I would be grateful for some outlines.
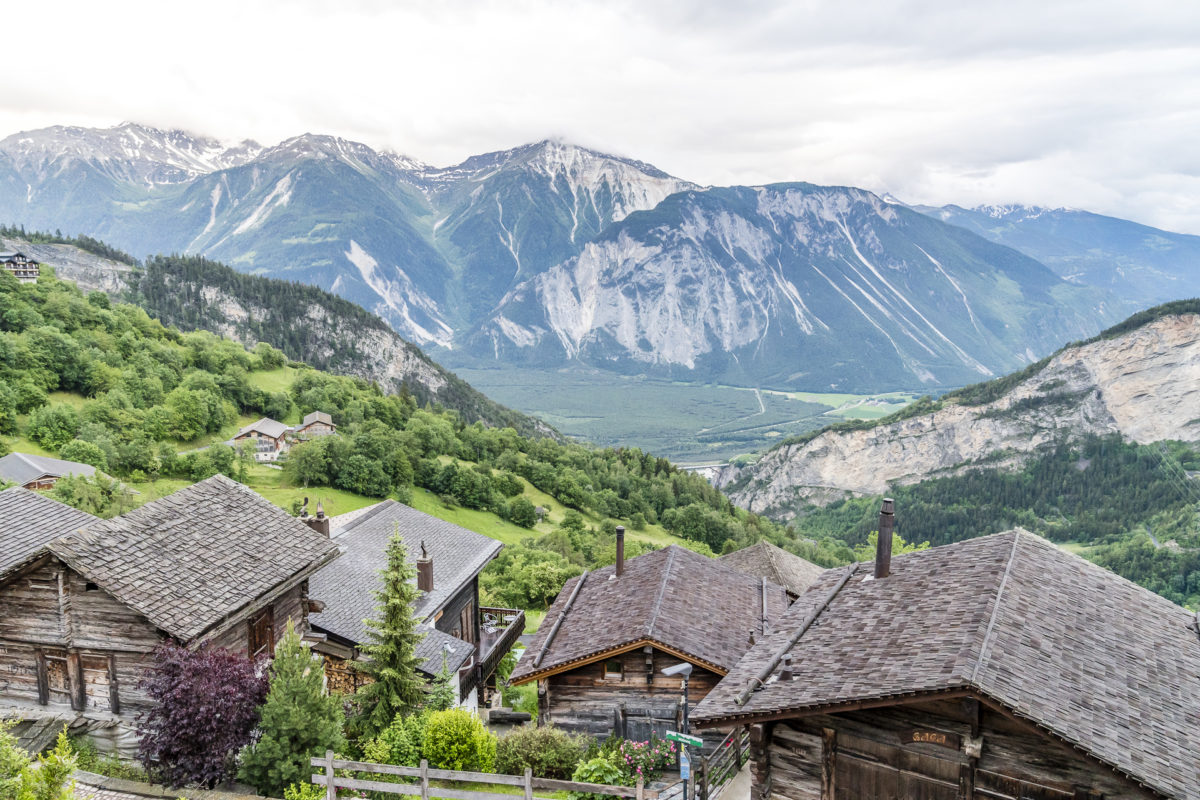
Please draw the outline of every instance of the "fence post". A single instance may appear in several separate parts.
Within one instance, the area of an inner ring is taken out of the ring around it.
[[[337,792],[335,784],[335,779],[333,762],[334,758],[334,751],[328,748],[326,752],[325,763],[326,800],[337,800]]]
[[[532,768],[526,765],[524,773],[524,794],[525,800],[533,800],[532,773]]]
[[[644,800],[644,779],[640,774],[637,779],[636,790],[636,800]]]
[[[420,787],[422,800],[428,800],[429,796],[428,760],[422,759],[420,763]]]
[[[707,757],[703,757],[700,762],[696,784],[699,791],[699,796],[700,800],[708,800],[709,796],[709,765]]]

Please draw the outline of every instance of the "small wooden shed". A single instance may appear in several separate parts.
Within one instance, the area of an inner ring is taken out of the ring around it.
[[[688,686],[691,705],[703,698],[788,606],[784,588],[736,571],[718,561],[675,545],[625,561],[620,557],[617,565],[589,572],[566,583],[510,678],[514,684],[538,681],[539,722],[600,738],[615,734],[640,741],[679,728],[681,723],[681,679],[662,675],[661,669],[684,661],[694,665]]]
[[[878,578],[869,563],[830,570],[793,605],[774,632],[749,652],[694,713],[697,726],[751,725],[753,800],[865,800],[901,798],[924,800],[1097,800],[1101,798],[1200,798],[1200,639],[1196,615],[1034,535],[1018,530],[896,557]]]

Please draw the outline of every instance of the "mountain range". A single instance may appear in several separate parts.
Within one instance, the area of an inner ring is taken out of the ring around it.
[[[817,390],[870,390],[961,385],[1027,365],[1064,342],[1090,335],[1142,304],[1200,292],[1189,258],[1200,239],[1161,232],[1115,234],[1110,249],[1099,253],[1064,223],[1048,230],[1041,215],[1013,213],[1000,224],[980,210],[907,208],[860,189],[794,183],[749,187],[702,187],[641,162],[551,140],[475,157],[443,168],[339,138],[305,134],[268,148],[250,141],[233,144],[129,123],[105,130],[59,127],[13,135],[0,142],[0,219],[37,228],[83,233],[135,253],[195,253],[226,262],[240,271],[293,280],[327,289],[381,316],[401,335],[427,348],[449,366],[496,362],[554,368],[571,364],[678,378]],[[1097,217],[1088,224],[1114,228],[1133,223]]]

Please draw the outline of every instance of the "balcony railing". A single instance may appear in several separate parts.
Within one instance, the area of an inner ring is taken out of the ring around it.
[[[513,646],[524,631],[525,617],[523,610],[491,607],[481,607],[480,648],[480,667],[479,678],[481,682],[493,673],[500,660]]]

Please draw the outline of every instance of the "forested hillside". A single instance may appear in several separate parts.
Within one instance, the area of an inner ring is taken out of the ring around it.
[[[444,506],[493,514],[530,534],[506,549],[502,564],[484,584],[493,597],[525,606],[545,603],[572,573],[613,559],[613,527],[621,522],[632,530],[631,552],[675,541],[706,553],[727,551],[765,537],[785,545],[791,538],[784,528],[738,508],[703,479],[639,449],[598,449],[465,421],[458,412],[420,406],[410,393],[387,395],[374,383],[308,368],[287,371],[283,353],[263,343],[251,350],[206,331],[184,333],[149,317],[143,309],[44,275],[36,284],[24,285],[0,271],[0,436],[16,445],[94,464],[149,496],[160,481],[192,482],[220,472],[244,481],[253,470],[268,471],[221,441],[240,425],[261,415],[292,421],[315,409],[330,413],[342,433],[294,446],[281,476],[290,486],[370,498],[396,497],[409,502],[418,489],[434,493]],[[56,491],[60,499],[104,515],[118,513],[135,501],[111,484],[64,480]],[[803,554],[831,565],[850,558],[850,550],[832,543],[791,544]],[[530,497],[543,498],[558,525],[542,523]],[[266,390],[264,377],[295,373],[286,385]]]

